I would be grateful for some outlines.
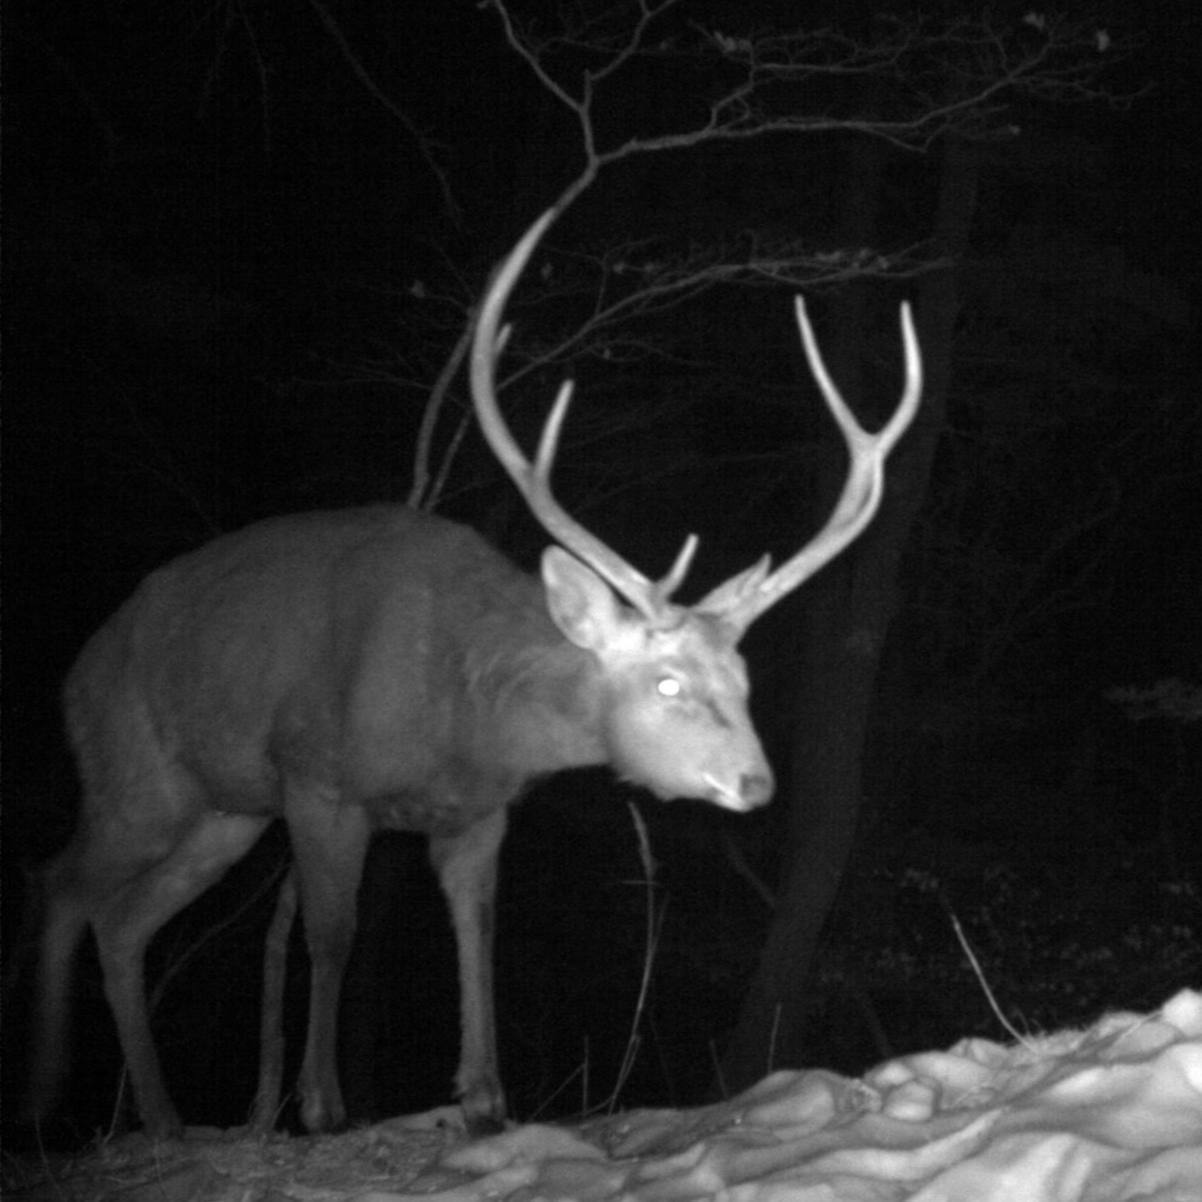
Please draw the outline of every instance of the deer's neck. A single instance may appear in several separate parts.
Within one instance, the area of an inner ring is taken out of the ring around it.
[[[569,644],[556,632],[555,638],[511,649],[501,649],[480,664],[474,680],[477,704],[488,708],[492,721],[488,723],[497,741],[495,752],[523,775],[538,776],[569,768],[603,764],[608,758],[603,728],[604,694],[599,666],[593,654]]]

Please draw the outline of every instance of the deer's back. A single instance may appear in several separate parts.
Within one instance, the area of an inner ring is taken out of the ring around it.
[[[155,571],[87,644],[68,678],[65,694],[68,727],[89,793],[128,789],[131,775],[167,769],[196,784],[206,803],[248,813],[277,809],[281,771],[325,782],[351,798],[415,792],[457,758],[456,743],[471,732],[471,662],[506,638],[524,642],[555,638],[536,584],[469,528],[436,517],[385,506],[272,519],[216,539]]]

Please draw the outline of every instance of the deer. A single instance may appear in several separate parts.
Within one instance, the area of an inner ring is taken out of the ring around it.
[[[502,417],[495,380],[510,329],[500,325],[510,294],[557,210],[536,220],[497,267],[477,309],[469,367],[471,401],[487,444],[550,539],[536,577],[521,570],[470,527],[397,503],[269,518],[215,539],[153,571],[86,643],[63,684],[64,719],[83,789],[75,835],[43,871],[30,1114],[38,1122],[51,1115],[66,1077],[71,978],[76,951],[90,927],[141,1125],[152,1139],[181,1137],[182,1122],[165,1084],[147,1012],[144,959],[151,937],[244,856],[274,820],[286,823],[310,964],[308,1027],[297,1087],[301,1122],[311,1132],[336,1130],[347,1122],[335,1061],[339,991],[356,929],[356,896],[369,839],[382,828],[424,833],[457,946],[461,1042],[453,1090],[469,1130],[495,1129],[506,1118],[493,1015],[492,948],[498,857],[510,806],[540,778],[571,768],[601,765],[660,799],[691,798],[744,814],[770,801],[775,779],[749,715],[749,673],[737,646],[752,621],[822,568],[861,533],[881,505],[886,459],[914,417],[922,391],[922,359],[908,304],[900,307],[906,376],[901,401],[877,434],[862,429],[827,373],[801,297],[794,310],[807,362],[848,450],[847,478],[828,521],[803,548],[774,569],[767,554],[687,607],[672,600],[692,564],[699,540],[689,534],[666,575],[653,581],[570,516],[552,494],[550,475],[573,389],[567,380],[553,404],[531,461]]]

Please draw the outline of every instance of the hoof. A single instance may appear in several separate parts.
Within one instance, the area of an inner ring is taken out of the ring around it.
[[[471,1138],[476,1138],[500,1134],[505,1130],[505,1123],[504,1119],[491,1114],[472,1116],[464,1110],[464,1124],[466,1132]]]
[[[333,1134],[341,1134],[351,1129],[351,1125],[345,1116],[337,1117],[321,1115],[312,1121],[306,1118],[302,1118],[302,1124],[307,1132],[314,1135]]]
[[[488,1080],[464,1091],[458,1097],[463,1116],[465,1129],[470,1136],[494,1135],[505,1130],[506,1108],[504,1094],[495,1080]]]
[[[172,1122],[156,1122],[152,1124],[145,1124],[142,1133],[144,1137],[156,1143],[182,1140],[184,1136],[184,1128],[178,1119]]]

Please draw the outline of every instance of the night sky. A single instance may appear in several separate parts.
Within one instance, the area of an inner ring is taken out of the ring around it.
[[[1006,1003],[1034,1026],[1085,1020],[1105,1005],[1147,1007],[1202,979],[1198,724],[1202,431],[1196,387],[1199,16],[1179,3],[1077,7],[1114,48],[1084,98],[1001,95],[974,142],[981,169],[967,249],[954,268],[931,266],[941,147],[886,147],[859,243],[886,268],[854,284],[864,322],[850,342],[831,334],[840,285],[815,282],[815,323],[876,422],[900,389],[895,306],[934,271],[952,271],[958,299],[943,425],[921,511],[907,546],[864,755],[866,803],[855,852],[815,968],[812,1062],[855,1072],[884,1055],[993,1029],[946,919],[950,908],[972,932]],[[3,912],[6,965],[16,961],[30,869],[69,838],[78,797],[57,703],[62,679],[86,638],[153,567],[219,533],[271,514],[407,498],[422,409],[492,265],[583,168],[579,127],[505,42],[497,12],[476,5],[77,3],[6,4],[4,48]],[[741,820],[686,802],[666,807],[596,771],[550,783],[519,809],[503,864],[497,983],[503,1072],[518,1114],[564,1114],[606,1098],[627,1041],[644,958],[645,893],[628,801],[650,820],[664,925],[639,1059],[622,1102],[676,1104],[702,1099],[764,935],[787,815],[781,806]],[[528,440],[566,372],[578,383],[555,483],[567,506],[648,573],[661,573],[689,530],[703,539],[686,601],[767,552],[786,556],[821,522],[822,470],[835,443],[798,349],[789,283],[759,278],[695,290],[512,384],[513,426]],[[516,359],[568,338],[592,313],[605,260],[607,296],[626,296],[648,266],[713,252],[736,264],[754,247],[805,245],[810,271],[847,253],[853,134],[775,134],[612,163],[550,234],[514,303]],[[155,1013],[164,1063],[185,1120],[234,1124],[246,1115],[257,1030],[255,973],[282,841],[270,837],[215,895],[166,930],[150,961],[174,974]],[[382,1031],[376,1081],[347,1088],[369,1114],[446,1102],[456,1043],[453,947],[418,840],[389,836],[371,858]],[[723,71],[687,52],[702,30],[766,34],[839,23],[864,40],[889,27],[887,6],[683,3],[652,29],[649,48],[595,103],[600,148],[696,125]],[[455,453],[438,504],[531,567],[545,541],[472,430]],[[764,619],[746,640],[757,723],[774,760],[788,744],[804,591]],[[88,952],[79,990],[80,1057],[68,1107],[82,1130],[111,1114],[120,1059]],[[771,94],[772,103],[849,118],[900,103],[895,90],[852,80]],[[5,1019],[6,1100],[19,1088],[21,975]],[[548,61],[556,84],[572,88],[595,58],[568,37]],[[465,400],[458,378],[434,447],[446,454]],[[512,0],[513,16],[552,36],[551,6]],[[1003,27],[1042,37],[1021,6],[1001,6]],[[915,61],[906,102],[942,84]]]

